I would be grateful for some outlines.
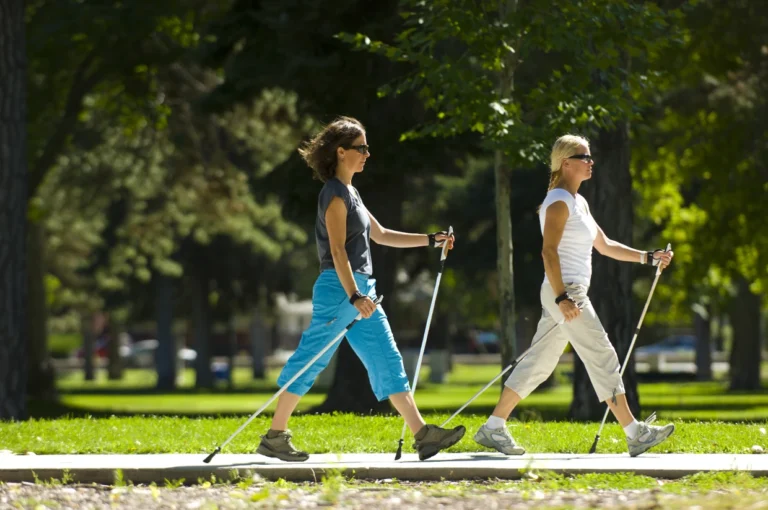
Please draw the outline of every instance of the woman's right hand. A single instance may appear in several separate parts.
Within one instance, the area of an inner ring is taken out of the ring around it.
[[[370,297],[365,296],[354,301],[354,305],[363,318],[368,318],[374,313],[376,309],[376,305]]]
[[[564,317],[566,322],[569,322],[575,319],[580,315],[581,311],[579,307],[575,303],[575,302],[569,299],[565,299],[558,304],[560,310]]]

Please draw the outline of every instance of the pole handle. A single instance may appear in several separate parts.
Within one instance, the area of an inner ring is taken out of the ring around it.
[[[442,251],[440,261],[442,262],[447,258],[448,252],[448,240],[446,239],[442,248]],[[452,236],[453,234],[453,227],[449,225],[448,233],[448,237]]]

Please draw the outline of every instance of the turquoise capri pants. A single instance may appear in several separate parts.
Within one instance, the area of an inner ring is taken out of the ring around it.
[[[335,270],[329,269],[321,272],[314,285],[312,298],[313,310],[310,326],[303,333],[297,349],[287,362],[278,379],[278,385],[282,387],[355,318],[359,311],[351,305]],[[409,383],[405,372],[402,358],[397,348],[387,317],[379,305],[370,318],[360,320],[346,334],[349,343],[366,368],[373,391],[379,401],[383,401],[393,394],[410,391]],[[308,392],[316,378],[327,365],[341,342],[337,342],[286,390],[301,397]],[[359,291],[372,299],[376,299],[375,280],[363,274],[353,273]]]

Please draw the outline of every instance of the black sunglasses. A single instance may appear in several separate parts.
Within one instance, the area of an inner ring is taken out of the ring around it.
[[[587,163],[594,163],[594,161],[591,155],[587,154],[577,154],[579,155],[575,155],[565,158],[568,159],[577,159],[585,161]]]
[[[348,150],[354,150],[358,151],[361,155],[369,154],[369,145],[365,144],[359,144],[361,145],[357,145],[342,147]]]

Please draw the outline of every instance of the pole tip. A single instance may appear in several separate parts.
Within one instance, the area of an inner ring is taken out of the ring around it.
[[[402,449],[404,440],[400,438],[398,448],[395,456],[395,460],[399,460],[402,456]]]
[[[589,454],[594,454],[596,451],[597,445],[600,437],[598,433],[595,438],[593,443],[589,451]]]
[[[221,447],[217,447],[214,451],[203,460],[203,462],[207,464],[210,463],[214,456],[220,452],[221,451]]]

